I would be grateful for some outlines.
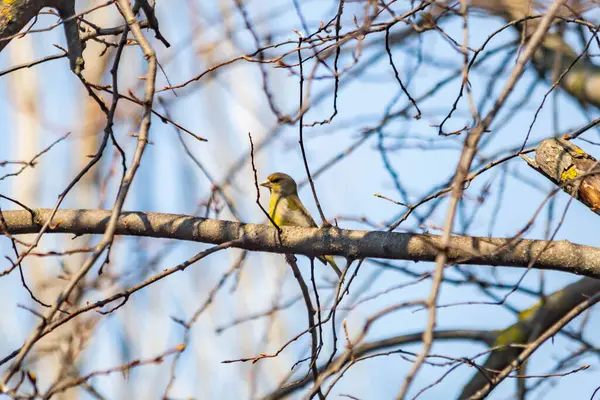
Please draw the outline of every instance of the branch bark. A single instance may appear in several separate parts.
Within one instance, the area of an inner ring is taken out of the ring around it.
[[[600,170],[597,160],[577,146],[567,140],[559,139],[545,139],[536,149],[535,160],[523,155],[521,156],[530,166],[560,187],[571,196],[581,202],[597,214],[600,214]]]
[[[376,231],[344,230],[333,227],[321,229],[317,228],[282,227],[281,242],[279,242],[276,229],[265,225],[240,223],[172,214],[135,212],[123,212],[118,219],[115,234],[173,239],[215,244],[236,241],[235,247],[255,251],[299,254],[313,257],[321,255],[336,255],[352,259],[375,258],[421,261],[434,261],[442,243],[442,237],[437,235]],[[533,268],[562,271],[600,279],[600,248],[576,244],[566,241],[549,241],[514,238],[494,238],[459,236],[452,236],[449,243],[448,262],[479,265],[526,267],[534,261]],[[47,232],[76,234],[103,234],[109,221],[111,210],[58,210],[49,227]],[[34,209],[32,214],[28,211],[2,211],[0,223],[0,231],[11,235],[36,233],[52,214],[50,209]]]

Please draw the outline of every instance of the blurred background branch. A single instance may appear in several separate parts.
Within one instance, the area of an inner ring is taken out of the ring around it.
[[[446,1],[296,0],[280,3],[229,0],[201,1],[14,0],[0,2],[0,213],[2,221],[0,280],[0,373],[9,380],[3,389],[14,398],[298,398],[347,396],[354,398],[590,398],[597,389],[598,319],[593,308],[598,296],[597,179],[598,39],[597,1],[503,0]],[[312,215],[330,222],[334,227],[319,230],[285,229],[280,243],[255,202],[266,206],[268,192],[258,193],[250,163],[248,133],[253,137],[257,180],[281,170],[299,181],[300,196]],[[330,253],[346,257],[343,283],[305,257],[289,258],[294,274],[279,253],[313,255]],[[107,227],[111,213],[115,214],[115,237]],[[50,223],[51,208],[61,205]],[[203,268],[186,268],[201,261]]]

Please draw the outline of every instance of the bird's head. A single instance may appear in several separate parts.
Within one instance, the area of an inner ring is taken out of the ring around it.
[[[271,193],[274,193],[285,196],[292,195],[297,193],[297,187],[296,183],[291,176],[284,173],[274,173],[269,175],[265,181],[260,184],[260,185],[269,189]]]

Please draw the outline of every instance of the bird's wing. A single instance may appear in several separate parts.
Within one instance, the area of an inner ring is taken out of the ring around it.
[[[285,198],[285,205],[287,209],[287,216],[289,221],[289,225],[299,226],[304,227],[319,227],[316,223],[297,195],[290,195]]]
[[[281,199],[276,207],[276,215],[281,217],[282,225],[286,225],[306,227],[318,227],[318,226],[307,209],[306,209],[297,195],[291,195]],[[341,276],[341,272],[335,263],[332,257],[328,256],[317,257],[317,259],[324,264],[329,263],[339,277]]]
[[[297,195],[293,195],[286,198],[288,212],[288,216],[292,221],[290,225],[306,227],[319,227],[316,223]],[[326,265],[328,260],[324,257],[317,257],[318,260]]]

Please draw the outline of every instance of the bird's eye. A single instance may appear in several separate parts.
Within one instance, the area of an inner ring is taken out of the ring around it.
[[[274,178],[276,179],[272,179],[272,183],[276,183],[280,181],[282,179],[278,178]]]

